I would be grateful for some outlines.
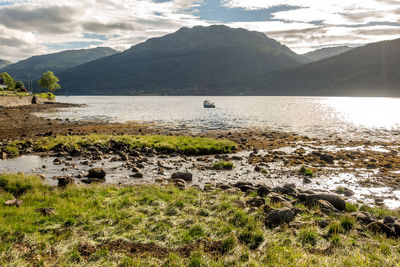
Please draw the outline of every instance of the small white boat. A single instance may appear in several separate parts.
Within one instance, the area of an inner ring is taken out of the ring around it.
[[[203,104],[204,108],[215,108],[215,104],[212,102],[208,100],[205,100]]]

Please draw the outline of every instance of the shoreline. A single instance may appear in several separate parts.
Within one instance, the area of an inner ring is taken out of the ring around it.
[[[157,178],[168,179],[168,168],[182,166],[182,161],[192,162],[192,166],[184,167],[199,176],[211,177],[200,182],[202,187],[207,183],[222,183],[230,183],[241,180],[251,179],[255,182],[261,179],[273,184],[285,179],[292,180],[299,185],[304,177],[297,172],[302,165],[313,169],[314,176],[311,180],[303,183],[304,188],[310,187],[323,188],[318,184],[333,183],[327,190],[333,192],[338,188],[350,186],[357,189],[354,183],[365,189],[376,187],[382,188],[387,187],[391,189],[384,196],[380,193],[370,195],[375,205],[382,206],[384,200],[388,198],[400,203],[400,199],[395,194],[390,198],[390,192],[400,191],[400,143],[362,141],[354,141],[338,139],[333,140],[313,138],[275,131],[265,131],[254,129],[236,131],[232,130],[212,131],[191,136],[203,138],[226,139],[236,142],[240,160],[235,162],[232,157],[222,155],[221,159],[227,159],[238,166],[227,176],[213,173],[208,170],[210,164],[218,160],[216,156],[194,157],[187,157],[183,155],[163,155],[154,151],[155,156],[161,162],[161,166],[154,167],[155,162],[145,167],[154,171],[143,172],[145,176],[152,177],[146,183],[153,183]],[[1,122],[4,126],[0,131],[0,145],[1,159],[12,158],[12,154],[7,154],[6,147],[14,141],[24,142],[23,146],[18,149],[18,155],[39,155],[43,157],[51,157],[60,161],[63,168],[54,169],[55,176],[63,175],[68,170],[72,173],[72,177],[80,177],[71,165],[78,169],[83,173],[87,173],[88,169],[82,162],[88,161],[90,165],[110,166],[116,161],[121,163],[122,167],[121,171],[129,176],[129,168],[138,165],[136,157],[120,157],[120,151],[110,151],[118,157],[103,150],[99,158],[97,151],[101,151],[102,147],[98,147],[93,151],[86,151],[84,155],[72,158],[68,151],[53,150],[38,152],[33,149],[34,141],[46,138],[57,138],[57,136],[69,136],[104,135],[119,136],[124,134],[143,136],[149,135],[176,136],[188,136],[184,131],[172,131],[146,124],[134,123],[74,122],[48,119],[31,114],[37,112],[50,111],[56,108],[74,107],[83,105],[57,103],[50,105],[34,105],[26,107],[10,108],[0,108]],[[139,151],[142,157],[147,161],[152,162],[153,158]],[[261,169],[269,172],[264,175],[259,174]],[[127,183],[141,183],[141,181],[135,180]],[[116,173],[117,169],[111,169],[111,173]],[[120,175],[113,183],[118,183]],[[40,166],[34,170],[40,172]],[[163,168],[163,164],[170,167]],[[364,193],[364,197],[369,195]]]
[[[235,131],[215,131],[191,136],[182,131],[171,131],[139,123],[114,124],[95,122],[73,122],[47,119],[31,114],[76,105],[55,104],[26,107],[0,109],[0,121],[7,127],[0,130],[0,183],[0,217],[4,219],[0,226],[0,264],[7,266],[11,265],[138,266],[256,266],[262,264],[275,266],[344,265],[395,265],[399,262],[400,209],[389,210],[383,206],[400,187],[400,160],[398,156],[400,144],[367,141],[325,140],[274,131],[251,130]],[[386,187],[392,188],[385,197],[358,191]],[[329,185],[326,190],[320,190],[325,183]],[[10,166],[15,169],[3,173]]]

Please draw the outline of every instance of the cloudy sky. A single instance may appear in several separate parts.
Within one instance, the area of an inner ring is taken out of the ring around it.
[[[184,26],[220,24],[260,31],[288,46],[296,52],[301,53],[323,47],[342,45],[354,46],[382,40],[400,38],[400,0],[337,0],[333,1],[323,0],[160,0],[0,0],[0,58],[15,61],[35,55],[70,49],[87,48],[101,46],[109,46],[119,50],[124,50],[139,42],[175,31]]]

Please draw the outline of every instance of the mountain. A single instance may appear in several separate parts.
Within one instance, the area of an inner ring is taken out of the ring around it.
[[[262,75],[254,76],[229,82],[223,85],[215,86],[221,91],[229,89],[231,94],[237,94],[241,92],[245,94],[260,95],[298,95],[321,96],[400,96],[400,39],[395,40],[379,42],[356,48],[342,54],[323,60],[290,69]]]
[[[72,67],[92,61],[97,59],[115,54],[117,51],[113,49],[105,47],[101,47],[92,49],[70,50],[57,53],[38,56],[34,56],[32,57],[7,66],[0,70],[0,72],[7,72],[16,80],[27,82],[29,75],[33,81],[40,79],[43,73],[49,70],[53,71],[57,75],[61,71],[68,69]]]
[[[11,62],[9,61],[0,59],[0,69],[6,66],[11,64]]]
[[[316,61],[322,60],[327,58],[335,56],[341,54],[350,50],[354,48],[346,46],[339,46],[337,47],[329,47],[316,50],[310,52],[302,55],[307,58],[310,59],[311,62]]]
[[[219,25],[207,27],[182,28],[176,32],[159,38],[153,38],[134,46],[123,52],[69,69],[59,75],[64,90],[68,89],[70,94],[104,94],[108,95],[117,94],[127,95],[146,94],[199,94],[198,88],[203,88],[207,84],[225,81],[257,74],[266,73],[300,65],[308,60],[298,55],[285,46],[259,32],[253,32],[243,29],[235,29]]]

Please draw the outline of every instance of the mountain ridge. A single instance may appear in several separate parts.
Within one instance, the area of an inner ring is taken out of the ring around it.
[[[75,66],[82,64],[107,56],[117,53],[117,51],[111,48],[105,47],[99,47],[97,48],[73,50],[66,50],[61,52],[35,56],[29,58],[7,66],[0,70],[2,72],[7,72],[16,80],[27,81],[29,76],[33,80],[38,80],[44,72],[49,70],[57,73]]]
[[[131,95],[142,94],[197,94],[199,89],[210,83],[226,81],[239,77],[246,77],[255,73],[260,74],[303,64],[306,59],[292,51],[287,47],[261,33],[219,25],[206,27],[198,26],[191,28],[183,28],[171,34],[151,39],[136,45],[121,53],[87,63],[62,72],[59,76],[62,82],[62,87],[67,88],[71,94],[127,94]]]
[[[286,95],[329,96],[400,96],[400,39],[397,39],[369,44],[323,60],[292,68],[263,75],[250,76],[244,79],[231,81],[223,85],[213,85],[220,89],[225,88],[229,88],[231,92],[237,93],[242,92],[254,95]]]

